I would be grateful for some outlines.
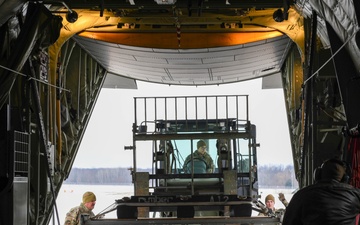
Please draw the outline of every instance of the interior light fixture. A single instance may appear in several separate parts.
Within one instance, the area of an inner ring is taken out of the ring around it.
[[[283,22],[284,20],[284,14],[282,10],[283,9],[277,9],[273,14],[273,19],[277,22]]]
[[[69,10],[66,15],[66,19],[69,23],[73,23],[77,21],[78,17],[78,16],[77,12],[70,9]]]
[[[50,11],[53,13],[66,13],[66,19],[69,23],[73,23],[77,21],[78,17],[78,16],[77,12],[69,8],[65,2],[61,1],[54,1],[48,0],[50,1],[45,1],[41,3],[46,4],[59,4],[64,6],[67,10],[68,11]]]

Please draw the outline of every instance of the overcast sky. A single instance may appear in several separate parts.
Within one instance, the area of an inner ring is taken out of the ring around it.
[[[250,122],[256,125],[257,129],[257,143],[261,144],[258,150],[258,165],[292,165],[292,157],[287,119],[286,115],[284,97],[282,89],[269,89],[263,90],[261,87],[261,79],[256,79],[251,81],[215,86],[173,86],[138,82],[138,90],[122,89],[102,89],[80,146],[79,152],[72,167],[81,168],[132,167],[132,152],[128,150],[124,151],[124,146],[132,145],[132,123],[134,122],[133,103],[133,97],[158,96],[232,95],[249,95],[249,112]],[[151,155],[143,157],[146,158],[151,157]],[[142,164],[138,161],[138,167]]]

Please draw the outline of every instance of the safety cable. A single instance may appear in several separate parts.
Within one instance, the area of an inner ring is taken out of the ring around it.
[[[34,80],[38,82],[46,85],[60,90],[63,91],[72,92],[69,90],[64,88],[48,83],[44,81],[27,75],[17,71],[11,69],[4,66],[0,65],[0,68],[2,68],[9,71],[22,76],[27,78],[29,80]]]
[[[37,110],[36,116],[39,124],[40,140],[42,141],[43,147],[43,148],[40,147],[40,152],[42,149],[43,156],[44,159],[46,164],[45,168],[47,173],[50,185],[50,189],[53,199],[54,203],[54,207],[56,214],[58,225],[60,225],[59,215],[56,201],[56,197],[54,188],[54,184],[50,169],[50,163],[47,154],[49,150],[48,142],[46,134],[47,134],[42,114],[42,110],[41,106],[39,93],[37,84],[34,79],[29,79],[33,76],[35,76],[35,70],[32,63],[32,59],[29,59],[29,63],[30,67],[31,75],[28,76],[33,94],[34,101],[35,105],[35,110]]]
[[[102,218],[108,213],[116,210],[118,205],[117,203],[113,203],[101,211],[96,215],[93,217],[91,218],[96,219],[100,219]]]
[[[304,81],[303,86],[305,86],[307,82],[317,74],[324,66],[334,58],[334,56],[336,56],[338,52],[340,52],[345,45],[348,44],[348,43],[355,35],[359,30],[359,28],[357,28],[354,33],[350,36],[351,37],[347,39],[349,40],[346,40],[334,54],[321,66],[307,79]]]

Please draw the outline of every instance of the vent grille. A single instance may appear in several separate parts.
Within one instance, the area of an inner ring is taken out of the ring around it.
[[[21,132],[17,131],[14,131],[14,168],[15,176],[27,176],[29,172],[29,135],[26,133]]]

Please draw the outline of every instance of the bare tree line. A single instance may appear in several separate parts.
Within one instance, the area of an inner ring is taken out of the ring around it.
[[[69,176],[65,181],[65,183],[72,184],[105,184],[114,185],[131,184],[132,180],[131,171],[127,168],[73,168]],[[294,177],[294,171],[293,166],[285,166],[279,165],[275,166],[271,165],[266,165],[258,167],[258,182],[261,187],[288,187],[297,186],[297,183]],[[152,169],[141,169],[140,171],[146,171],[150,172]]]
[[[131,171],[127,168],[97,168],[93,169],[83,168],[73,168],[69,176],[65,181],[65,183],[78,184],[131,184],[132,182]]]
[[[294,169],[292,165],[285,166],[281,165],[273,166],[275,165],[264,165],[259,167],[258,168],[258,178],[259,182],[258,182],[260,186],[265,187],[296,187],[299,185],[298,184],[295,178]]]

